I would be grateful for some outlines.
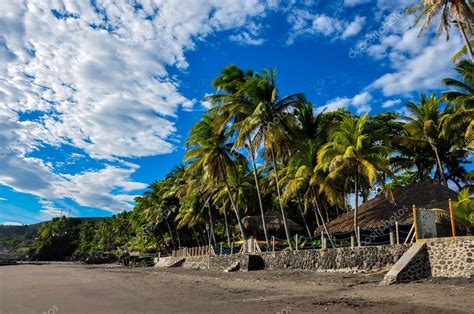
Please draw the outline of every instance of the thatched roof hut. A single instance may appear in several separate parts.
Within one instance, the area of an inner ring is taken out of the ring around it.
[[[380,194],[374,198],[359,206],[358,223],[361,229],[369,229],[380,228],[387,225],[387,223],[396,220],[400,224],[413,224],[413,217],[412,206],[413,204],[420,208],[432,209],[433,208],[448,209],[448,199],[457,199],[457,193],[438,183],[429,181],[418,182],[404,187],[395,188],[392,193],[393,199],[384,193]],[[330,233],[336,233],[349,232],[353,231],[353,210],[331,221],[327,226]],[[316,235],[321,232],[322,226],[315,231]]]
[[[274,236],[278,238],[285,238],[285,233],[282,215],[277,211],[273,211],[265,213],[265,218],[267,229],[269,236]],[[247,216],[242,219],[242,223],[245,231],[248,236],[252,236],[257,239],[264,239],[264,231],[263,231],[261,215],[254,216]],[[304,229],[296,223],[287,217],[286,218],[287,224],[289,231],[290,235],[294,235],[298,234],[301,235],[304,233]],[[237,231],[239,226],[236,226]]]

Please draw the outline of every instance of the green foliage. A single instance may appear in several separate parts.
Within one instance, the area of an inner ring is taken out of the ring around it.
[[[242,215],[261,215],[269,211],[280,210],[283,216],[304,224],[310,234],[317,227],[342,213],[341,207],[350,210],[347,200],[350,194],[355,195],[357,210],[360,196],[365,202],[372,190],[390,189],[423,180],[438,180],[444,183],[453,182],[461,189],[472,184],[474,176],[464,168],[472,156],[472,137],[474,126],[472,115],[473,67],[471,62],[461,61],[456,68],[462,79],[446,79],[442,82],[451,89],[441,96],[420,94],[420,102],[409,102],[406,106],[409,117],[402,117],[392,112],[358,116],[344,109],[328,112],[319,112],[300,92],[281,98],[276,83],[276,70],[244,71],[233,65],[225,67],[212,84],[217,93],[206,97],[213,107],[192,127],[186,143],[187,150],[183,164],[176,167],[163,179],[153,182],[144,194],[135,198],[136,205],[132,211],[120,213],[109,219],[56,218],[41,225],[36,236],[23,230],[16,235],[3,236],[0,229],[0,250],[24,252],[31,246],[36,257],[43,259],[65,259],[74,256],[82,258],[98,253],[120,253],[125,251],[156,252],[169,252],[174,249],[235,240],[246,236],[241,220]],[[456,206],[456,216],[466,227],[472,228],[472,202],[466,189],[462,191]],[[293,247],[306,245],[291,240],[288,233],[286,243]],[[358,224],[355,211],[354,227]]]
[[[474,199],[470,198],[470,192],[467,187],[459,192],[458,199],[454,204],[454,213],[456,218],[458,222],[460,222],[469,234],[472,234],[474,226]]]

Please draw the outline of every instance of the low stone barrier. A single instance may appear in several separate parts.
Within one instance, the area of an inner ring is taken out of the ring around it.
[[[265,265],[265,269],[287,269],[304,270],[323,271],[327,270],[351,272],[366,271],[381,269],[394,264],[404,253],[411,245],[402,245],[384,246],[378,246],[316,250],[285,251],[272,253],[262,253],[261,256]],[[196,256],[186,257],[183,267],[194,268],[199,268],[224,269],[228,267],[232,264],[243,259],[245,255],[241,254],[236,254],[232,255],[212,256]]]
[[[395,283],[408,282],[429,277],[465,277],[469,278],[474,276],[474,236],[466,236],[468,237],[446,238],[436,238],[419,240],[392,268],[385,276],[381,284],[386,285]]]
[[[440,238],[423,240],[427,246],[427,251],[430,263],[431,271],[431,275],[434,277],[470,277],[474,276],[474,236],[465,236],[467,237],[447,238]]]

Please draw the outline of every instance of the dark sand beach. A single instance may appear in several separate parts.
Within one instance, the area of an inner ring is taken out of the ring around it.
[[[0,313],[188,313],[192,312],[211,313],[296,313],[309,312],[354,313],[366,312],[377,313],[472,313],[474,308],[474,284],[472,280],[426,280],[421,282],[383,287],[378,286],[382,273],[364,274],[322,273],[298,271],[272,271],[225,273],[205,270],[141,268],[130,269],[112,266],[89,266],[65,264],[46,264],[42,265],[21,265],[0,267]]]

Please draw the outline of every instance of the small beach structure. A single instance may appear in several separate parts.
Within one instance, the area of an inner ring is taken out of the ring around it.
[[[273,236],[276,238],[285,238],[285,233],[282,215],[277,211],[273,211],[265,213],[265,220],[267,229],[269,236]],[[257,215],[253,216],[247,216],[242,219],[242,223],[247,236],[252,237],[259,240],[265,240],[263,228],[261,215]],[[299,225],[287,217],[286,216],[287,225],[291,236],[298,234],[300,235],[304,234],[304,229]]]
[[[372,199],[359,206],[358,224],[361,229],[375,229],[396,223],[401,224],[413,224],[413,215],[412,206],[416,205],[417,208],[431,209],[440,209],[448,211],[448,199],[456,200],[458,194],[447,187],[436,182],[428,181],[421,181],[402,187],[395,188],[390,193],[383,192]],[[353,223],[353,219],[354,211],[352,210],[327,223],[327,228],[330,233],[341,233],[352,232],[354,228]],[[318,235],[324,229],[321,227],[314,232]],[[440,229],[443,229],[442,224],[439,225]]]

